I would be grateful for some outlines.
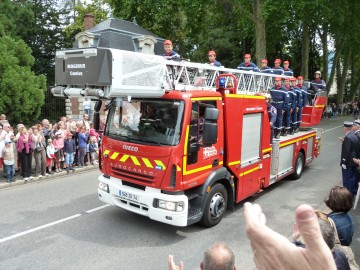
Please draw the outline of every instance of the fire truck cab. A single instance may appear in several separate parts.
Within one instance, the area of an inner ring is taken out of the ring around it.
[[[304,167],[319,155],[321,131],[309,127],[303,128],[297,133],[275,140],[270,144],[270,128],[265,97],[259,93],[268,91],[274,81],[272,75],[221,68],[196,63],[167,61],[163,57],[104,48],[90,48],[86,49],[58,51],[56,59],[56,87],[51,90],[57,96],[89,96],[98,101],[93,122],[97,122],[101,102],[106,102],[107,119],[99,154],[99,165],[101,173],[99,177],[98,197],[102,201],[167,224],[178,226],[185,226],[198,222],[210,227],[219,223],[228,209],[232,209],[235,204],[289,175],[296,179],[301,177]],[[327,98],[319,97],[315,103],[320,111]],[[318,124],[321,116],[315,108],[311,108],[316,114],[311,123]]]

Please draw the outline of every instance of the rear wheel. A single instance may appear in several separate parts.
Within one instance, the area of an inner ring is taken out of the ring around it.
[[[208,194],[205,202],[205,206],[203,215],[201,220],[200,223],[207,227],[212,227],[218,224],[222,219],[226,211],[227,205],[228,196],[226,188],[222,184],[218,183],[213,186]]]
[[[296,180],[300,178],[302,174],[304,167],[304,160],[305,162],[304,154],[301,152],[299,152],[297,157],[296,160],[295,164],[295,168],[294,172],[292,176],[292,179]]]

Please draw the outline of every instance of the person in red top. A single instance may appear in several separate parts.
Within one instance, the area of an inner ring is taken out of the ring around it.
[[[31,134],[29,134],[27,129],[25,128],[24,127],[17,141],[17,149],[20,155],[21,165],[21,173],[23,177],[24,180],[32,179],[31,173],[32,165],[32,153],[34,148]]]

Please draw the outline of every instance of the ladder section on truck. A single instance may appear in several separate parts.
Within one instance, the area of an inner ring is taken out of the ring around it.
[[[214,67],[207,64],[194,63],[185,61],[166,61],[166,67],[167,65],[165,80],[165,90],[212,90],[216,90],[219,86],[217,83],[217,78],[222,74],[230,74],[234,75],[236,79],[235,82],[231,76],[224,77],[224,87],[232,87],[236,84],[236,94],[255,94],[261,92],[268,92],[274,84],[274,79],[277,75],[247,71],[218,67]]]

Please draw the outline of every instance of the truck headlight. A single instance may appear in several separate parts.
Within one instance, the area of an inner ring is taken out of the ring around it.
[[[102,190],[106,192],[109,193],[109,189],[108,184],[101,182],[100,181],[98,187],[101,191]]]
[[[159,208],[171,211],[179,212],[184,211],[184,202],[176,202],[168,201],[157,199],[157,204],[154,204]]]

